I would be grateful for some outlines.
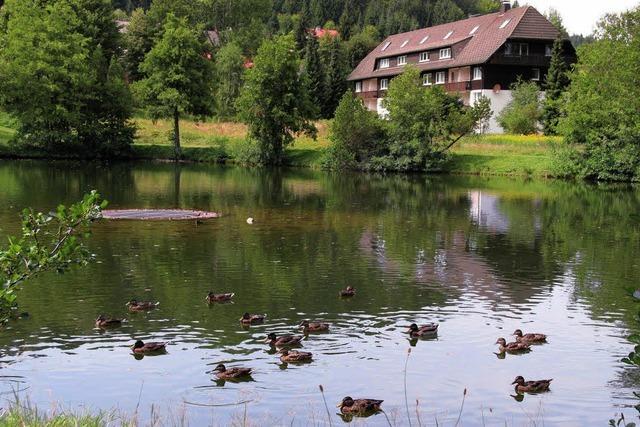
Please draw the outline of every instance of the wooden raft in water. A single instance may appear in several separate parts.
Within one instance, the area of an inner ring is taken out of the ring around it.
[[[128,209],[126,210],[105,210],[101,213],[104,219],[115,220],[193,220],[201,220],[215,218],[219,217],[219,214],[214,212],[192,210],[170,209]]]

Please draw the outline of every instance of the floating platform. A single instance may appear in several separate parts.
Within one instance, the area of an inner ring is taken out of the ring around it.
[[[110,220],[134,220],[157,221],[173,221],[196,220],[203,220],[217,218],[220,216],[218,213],[205,211],[173,209],[129,209],[127,210],[106,210],[102,211],[102,218]]]

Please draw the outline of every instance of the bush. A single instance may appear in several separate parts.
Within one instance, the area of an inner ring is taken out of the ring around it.
[[[519,80],[511,87],[513,100],[501,111],[497,118],[499,124],[506,132],[516,134],[532,134],[538,131],[539,122],[542,116],[541,104],[538,85],[534,82]]]
[[[237,163],[248,165],[258,165],[262,163],[262,153],[260,145],[255,141],[251,139],[244,139],[229,147],[231,156]]]

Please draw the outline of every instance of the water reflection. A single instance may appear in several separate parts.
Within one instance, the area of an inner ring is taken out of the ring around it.
[[[486,423],[527,422],[524,413],[533,414],[542,406],[547,424],[575,424],[575,415],[590,413],[589,425],[602,425],[623,405],[633,404],[632,390],[640,384],[637,375],[617,362],[630,349],[624,337],[637,328],[637,306],[625,291],[638,276],[640,197],[635,187],[598,187],[568,183],[456,177],[333,175],[303,170],[258,170],[158,164],[49,164],[34,162],[0,162],[0,235],[15,233],[19,226],[17,212],[28,205],[44,211],[61,202],[70,203],[95,187],[117,208],[190,208],[222,212],[223,218],[201,224],[176,222],[166,223],[102,222],[95,227],[91,245],[100,262],[66,276],[44,275],[21,292],[22,306],[31,318],[10,323],[0,337],[0,362],[5,375],[21,377],[35,401],[46,405],[53,400],[106,409],[137,402],[143,382],[141,406],[184,401],[216,403],[240,402],[251,394],[250,415],[261,421],[266,412],[280,414],[286,424],[303,425],[311,413],[326,414],[317,386],[322,383],[331,403],[346,395],[385,398],[385,411],[404,426],[404,365],[407,347],[415,346],[409,360],[407,392],[411,401],[429,402],[424,417],[455,423],[463,389],[468,389],[464,425],[476,425],[481,408],[492,408]],[[268,333],[299,334],[299,323],[307,318],[331,322],[330,333],[309,335],[302,344],[316,359],[311,365],[296,366],[281,363],[275,350],[262,342]],[[523,356],[494,357],[496,339],[518,328],[549,333],[551,342]],[[514,402],[510,382],[517,375],[556,378],[553,393]],[[255,368],[254,382],[235,384],[215,382],[210,370],[221,362]],[[137,339],[171,342],[167,355],[134,360],[128,347]],[[418,342],[407,339],[406,326],[440,322],[439,337]],[[132,298],[161,302],[154,312],[129,313],[123,305]],[[206,304],[204,298],[211,289],[236,293],[233,304]],[[128,319],[120,328],[104,330],[94,328],[99,313]],[[243,327],[238,320],[244,312],[268,314],[265,324]],[[237,408],[215,409],[223,425],[236,415]],[[192,409],[195,423],[207,423],[211,415],[204,410]],[[355,298],[339,298],[339,291],[350,285],[358,289]],[[99,400],[84,384],[97,384],[104,390]],[[379,415],[364,421],[372,425],[387,425]]]

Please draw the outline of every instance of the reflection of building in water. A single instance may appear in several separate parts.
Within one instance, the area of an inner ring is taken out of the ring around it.
[[[498,196],[485,193],[481,191],[469,191],[469,198],[471,203],[470,210],[470,217],[478,226],[494,233],[504,233],[508,232],[510,225],[509,219],[500,211],[500,201]]]

